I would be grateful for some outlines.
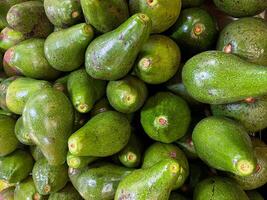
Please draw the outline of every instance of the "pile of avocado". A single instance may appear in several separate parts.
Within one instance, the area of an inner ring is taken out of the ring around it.
[[[267,0],[34,0],[0,0],[0,200],[191,200],[264,200],[262,192],[267,181],[267,133],[267,57]]]

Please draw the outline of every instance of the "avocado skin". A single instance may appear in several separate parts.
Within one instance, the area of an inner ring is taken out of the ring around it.
[[[186,198],[182,195],[178,193],[174,192],[173,191],[170,195],[169,200],[187,200],[187,198]]]
[[[264,200],[263,196],[256,190],[249,190],[251,191],[246,191],[247,195],[248,196],[250,200]]]
[[[68,73],[67,75],[60,77],[56,80],[55,81],[53,84],[53,88],[55,88],[57,90],[61,91],[66,95],[68,96],[67,83],[68,82],[69,74]]]
[[[116,28],[126,20],[128,19],[129,15],[128,5],[126,0],[111,0],[107,1],[93,0],[81,0],[81,4],[84,15],[87,23],[92,25],[96,30],[102,33],[105,33],[113,30]]]
[[[144,106],[141,111],[141,122],[142,126],[149,137],[150,137],[154,140],[159,141],[165,143],[171,143],[175,141],[184,136],[189,126],[190,120],[191,122],[191,117],[190,110],[186,102],[180,97],[173,94],[169,92],[158,92],[157,94],[149,98]]]
[[[246,194],[233,180],[225,178],[219,177],[211,177],[213,178],[208,178],[199,183],[195,189],[193,199],[196,200],[204,200],[208,199],[217,200],[249,200],[248,196]]]
[[[35,144],[40,147],[44,155],[51,165],[59,165],[64,163],[66,158],[67,152],[67,141],[72,131],[74,117],[72,105],[68,99],[63,93],[52,88],[46,88],[31,96],[31,97],[27,102],[23,111],[23,122],[25,130],[29,131],[30,137]]]
[[[110,32],[104,34],[98,37],[90,43],[87,49],[85,57],[85,65],[87,73],[91,76],[96,79],[109,80],[117,80],[124,77],[131,69],[140,50],[145,41],[149,38],[151,27],[151,21],[149,17],[144,14],[138,14],[134,15],[122,24],[116,29]]]
[[[98,114],[108,111],[112,110],[112,108],[110,104],[109,103],[108,99],[105,97],[103,97],[103,98],[96,102],[96,103],[93,107],[90,113],[90,116],[93,117],[97,115]]]
[[[249,62],[255,63],[255,64],[267,66],[267,22],[259,18],[248,17],[246,18],[242,18],[238,20],[232,22],[223,29],[220,34],[219,38],[217,42],[217,50],[223,51],[227,53],[231,53],[241,57]]]
[[[35,161],[37,161],[41,159],[45,158],[41,150],[38,146],[30,146],[30,150],[31,154]]]
[[[173,25],[177,19],[180,13],[182,4],[181,0],[159,0],[155,1],[133,0],[129,0],[129,2],[130,10],[132,14],[137,13],[142,13],[146,14],[151,18],[152,22],[152,33],[159,33],[163,32]]]
[[[12,187],[8,187],[10,188],[7,188],[0,192],[0,199],[7,200],[14,200],[14,189],[16,188]]]
[[[7,78],[0,82],[0,107],[5,111],[6,111],[10,112],[7,107],[6,98],[7,91],[8,87],[12,82],[18,78],[17,76],[15,76]]]
[[[183,151],[185,153],[186,157],[190,159],[194,159],[198,158],[198,156],[195,149],[192,139],[192,134],[191,132],[187,132],[183,137],[175,142]]]
[[[83,199],[75,189],[72,185],[73,184],[68,183],[63,189],[55,193],[51,194],[50,195],[48,199],[49,200],[60,200],[58,199],[63,200],[83,200]]]
[[[127,118],[122,114],[118,112],[112,111],[108,111],[97,115],[91,119],[80,129],[70,136],[68,143],[69,145],[69,150],[73,155],[82,156],[86,156],[105,157],[110,156],[117,153],[125,147],[129,140],[131,132],[130,124]],[[102,125],[105,124],[105,126]]]
[[[28,132],[24,129],[23,120],[21,116],[16,122],[15,127],[15,135],[16,137],[19,141],[20,142],[25,145],[34,145],[34,144],[30,137]]]
[[[80,23],[82,24],[77,24],[66,29],[55,32],[51,34],[46,38],[44,46],[44,50],[45,56],[52,67],[60,71],[71,71],[76,69],[80,67],[84,62],[84,54],[88,45],[93,38],[94,34],[91,26],[84,23]]]
[[[183,69],[182,76],[183,82],[189,94],[194,98],[202,103],[215,104],[221,104],[230,103],[243,100],[249,97],[256,97],[265,95],[267,90],[267,69],[266,67],[247,62],[237,56],[218,51],[208,51],[199,54],[193,57],[188,61],[186,63]]]
[[[4,179],[10,183],[16,183],[21,181],[27,177],[30,173],[32,169],[33,165],[33,159],[29,153],[25,151],[21,150],[17,150],[12,153],[4,157],[0,157],[0,179]]]
[[[23,75],[31,78],[47,80],[52,80],[58,77],[60,71],[54,70],[48,62],[45,57],[43,47],[44,49],[44,45],[45,39],[29,39],[24,41],[23,41],[16,45],[8,49],[5,53],[3,62],[5,73],[9,76]]]
[[[237,0],[222,0],[224,1],[218,0],[213,0],[213,1],[218,8],[222,11],[231,16],[236,17],[240,17],[253,16],[258,14],[264,11],[267,7],[267,2],[264,0],[245,0],[241,1]]]
[[[69,152],[68,151],[67,158],[67,163],[70,169],[71,168],[83,168],[87,166],[91,163],[98,159],[97,157],[87,156],[76,156],[72,154]],[[75,160],[75,163],[71,162],[74,160]]]
[[[130,169],[116,165],[108,163],[97,163],[91,167],[87,167],[80,169],[69,168],[69,176],[72,183],[76,189],[85,200],[113,200],[116,190],[118,186],[119,182],[132,172],[132,169]],[[94,181],[95,185],[89,183]]]
[[[58,27],[62,27],[64,28],[72,25],[80,21],[81,20],[83,15],[82,12],[81,6],[79,1],[75,0],[63,0],[65,1],[59,0],[44,0],[44,6],[45,12],[49,20],[54,26]]]
[[[42,195],[46,195],[57,192],[58,191],[62,189],[67,184],[68,180],[68,168],[66,164],[54,166],[50,165],[49,164],[46,159],[42,159],[35,162],[32,172],[32,177],[37,191]]]
[[[181,58],[181,54],[180,49],[174,41],[168,37],[163,35],[152,35],[149,39],[143,46],[138,56],[134,69],[134,71],[139,78],[149,84],[160,84],[165,82],[169,80],[177,72],[180,62]]]
[[[0,149],[0,156],[5,156],[13,152],[17,147],[19,143],[19,142],[16,137],[14,131],[16,121],[12,118],[8,116],[2,115],[0,115],[0,144],[1,142]]]
[[[182,8],[195,7],[197,7],[203,4],[204,0],[182,0]]]
[[[0,36],[0,51],[4,52],[3,53],[8,49],[13,46],[26,39],[26,37],[20,32],[16,31],[13,29],[9,27],[6,27],[1,31]]]
[[[32,37],[43,38],[47,37],[53,30],[53,26],[48,19],[45,13],[43,2],[37,1],[25,1],[27,2],[19,3],[11,7],[8,12],[6,18],[9,26],[15,30],[20,32],[24,34],[28,37]]]

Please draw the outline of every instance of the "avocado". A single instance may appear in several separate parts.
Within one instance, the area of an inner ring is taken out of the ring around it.
[[[204,0],[182,0],[182,8],[195,7],[197,7],[203,4]]]
[[[152,21],[152,33],[159,33],[163,32],[173,25],[177,19],[179,15],[181,10],[182,2],[181,0],[145,0],[147,1],[141,0],[129,0],[129,3],[131,14],[138,13],[143,13],[147,15]]]
[[[90,164],[98,159],[97,157],[87,156],[76,156],[72,154],[69,152],[68,151],[67,158],[67,163],[70,168],[83,168],[87,166],[89,164]]]
[[[241,57],[249,62],[255,63],[255,64],[267,66],[267,22],[264,20],[259,18],[247,17],[248,18],[243,18],[232,22],[225,27],[221,32],[219,38],[217,42],[217,50],[223,51],[226,53],[231,53]]]
[[[107,97],[112,107],[118,111],[124,113],[131,113],[135,112],[141,108],[145,102],[146,99],[148,95],[148,91],[145,83],[141,80],[133,76],[129,75],[120,80],[114,81],[110,81],[107,86]]]
[[[67,184],[68,180],[68,168],[66,164],[59,165],[55,166],[49,165],[49,164],[46,159],[41,159],[37,161],[36,161],[33,168],[32,172],[32,176],[37,192],[42,195],[46,195],[57,192],[63,188]]]
[[[57,27],[67,27],[72,25],[80,21],[81,20],[83,15],[82,12],[81,6],[79,1],[75,0],[63,0],[65,1],[59,0],[44,0],[44,6],[45,12],[48,18],[53,25]]]
[[[149,168],[136,170],[129,175],[124,178],[119,184],[114,200],[129,199],[135,199],[142,200],[153,199],[168,200],[171,191],[174,185],[178,178],[180,169],[179,164],[175,160],[171,159],[165,159]]]
[[[249,0],[245,1],[233,0],[213,0],[214,4],[222,11],[231,16],[236,17],[240,17],[253,16],[258,14],[262,12],[266,9],[267,9],[267,1],[265,0]]]
[[[81,127],[85,125],[85,124],[88,120],[89,116],[87,114],[83,114],[79,112],[76,110],[74,110],[74,120],[72,132],[74,132],[81,128]]]
[[[214,117],[208,117],[200,121],[194,129],[192,137],[195,148],[198,155],[202,160],[212,167],[223,171],[227,171],[240,176],[248,176],[252,174],[256,168],[256,159],[253,150],[251,140],[248,134],[243,126],[236,122],[232,120],[225,118],[212,116]]]
[[[264,200],[264,197],[256,190],[249,190],[251,191],[246,191],[247,195],[249,198],[249,200]]]
[[[171,143],[179,139],[184,136],[189,126],[191,119],[190,109],[185,101],[180,97],[173,94],[169,92],[158,92],[153,96],[148,99],[141,111],[141,123],[147,135],[154,140],[159,141],[165,143]]]
[[[71,104],[67,97],[63,93],[52,88],[45,88],[31,96],[31,97],[27,102],[23,111],[23,122],[25,131],[28,131],[31,139],[42,151],[42,152],[51,165],[59,165],[64,163],[66,158],[67,152],[67,141],[72,131],[74,117],[73,116],[73,109]]]
[[[196,188],[194,192],[194,200],[205,200],[209,199],[216,200],[249,200],[248,196],[246,194],[233,180],[225,178],[219,177],[211,177],[213,178],[208,178],[199,183]]]
[[[187,8],[189,9],[184,9],[176,22],[173,27],[169,30],[169,34],[172,39],[177,42],[183,53],[184,58],[206,50],[210,49],[215,43],[217,39],[218,28],[215,20],[212,15],[211,15],[205,10],[201,8]]]
[[[31,154],[35,161],[37,161],[41,159],[45,158],[41,150],[38,146],[30,146],[30,150]]]
[[[83,127],[70,136],[68,142],[69,150],[73,155],[84,156],[107,157],[119,152],[121,150],[126,146],[129,140],[131,132],[130,124],[127,118],[123,114],[113,111],[108,111],[97,115],[89,120]]]
[[[130,71],[141,48],[143,44],[148,38],[150,33],[151,27],[151,20],[147,15],[138,13],[132,16],[126,21],[113,31],[104,34],[98,37],[90,43],[87,49],[85,57],[85,65],[87,73],[91,76],[96,79],[109,80],[117,80],[123,78]]]
[[[0,107],[5,111],[9,111],[7,107],[6,98],[7,90],[9,86],[12,82],[18,78],[17,76],[15,76],[7,78],[0,82]]]
[[[67,84],[69,76],[69,74],[66,75],[61,77],[60,77],[56,80],[55,81],[53,85],[53,89],[54,88],[57,90],[61,91],[68,96]]]
[[[81,0],[81,4],[84,15],[87,23],[92,25],[96,30],[102,33],[105,33],[113,30],[119,26],[121,24],[128,19],[129,15],[128,4],[126,0],[111,0],[107,1],[93,0]]]
[[[105,88],[106,84],[105,81],[99,80],[94,79],[87,74],[84,68],[73,72],[69,75],[67,83],[68,92],[71,99],[73,105],[78,112],[82,113],[86,113],[90,111],[97,100],[98,100],[105,94],[106,86]]]
[[[50,200],[83,200],[83,199],[80,195],[75,189],[72,185],[73,184],[68,183],[63,189],[57,192],[50,194],[49,198],[47,199]]]
[[[218,51],[208,51],[199,54],[193,57],[188,61],[186,63],[183,69],[182,76],[183,82],[189,94],[194,98],[202,103],[215,104],[222,104],[236,102],[251,97],[256,97],[265,95],[267,90],[267,67],[250,63],[234,55]]]
[[[103,97],[103,98],[96,102],[96,103],[93,107],[90,113],[90,116],[93,117],[97,115],[98,114],[108,111],[112,110],[112,108],[110,104],[109,103],[108,99],[105,97]]]
[[[147,42],[144,43],[136,61],[134,69],[135,74],[142,80],[149,84],[160,84],[165,82],[169,80],[177,71],[180,63],[181,57],[180,49],[174,41],[168,37],[163,35],[152,35]]]
[[[20,32],[13,29],[9,27],[6,27],[1,31],[0,36],[0,51],[4,52],[3,53],[8,49],[13,46],[26,39],[26,37]]]
[[[15,150],[18,146],[19,142],[16,137],[15,132],[14,134],[15,124],[16,122],[12,117],[4,115],[0,115],[0,152],[0,156],[5,156],[9,154]]]
[[[8,187],[10,188],[4,189],[4,190],[0,192],[0,199],[7,200],[14,200],[14,189],[16,188],[12,187]]]
[[[0,157],[0,179],[3,179],[10,183],[16,183],[21,181],[27,177],[30,173],[33,167],[33,159],[29,153],[23,150],[18,149],[12,153],[4,157]]]
[[[45,39],[29,39],[24,41],[23,41],[16,45],[10,48],[5,52],[4,59],[3,63],[5,72],[8,76],[23,75],[31,78],[49,80],[54,79],[60,75],[58,71],[51,67],[45,57],[43,47],[44,49],[44,45]]]
[[[190,159],[194,159],[198,158],[198,156],[195,149],[194,144],[192,140],[192,134],[191,132],[187,132],[183,137],[176,141],[175,142],[183,151],[185,153],[186,157]]]
[[[113,200],[116,191],[119,183],[123,179],[133,171],[127,168],[112,164],[108,163],[98,163],[93,166],[80,169],[69,168],[69,176],[71,181],[73,185],[80,194],[85,200]]]
[[[14,186],[16,184],[11,184],[6,181],[2,179],[0,179],[0,192],[1,192],[6,189]]]
[[[48,19],[45,13],[43,2],[37,1],[27,1],[25,2],[19,3],[11,7],[8,12],[6,18],[9,26],[15,30],[20,32],[29,37],[45,38],[46,37],[53,31],[53,26]]]
[[[82,24],[77,24],[69,28],[58,31],[53,33],[49,35],[45,41],[44,48],[45,55],[48,61],[52,67],[60,71],[71,71],[76,69],[80,67],[84,62],[84,55],[87,47],[90,42],[93,38],[94,34],[91,26],[84,23],[80,23]]]
[[[0,115],[3,115],[8,116],[14,119],[17,119],[17,115],[16,115],[9,111],[4,110],[0,108]]]
[[[173,191],[170,195],[169,200],[187,200],[187,198],[186,198],[182,195],[178,193],[174,192]]]
[[[24,129],[23,120],[21,116],[16,122],[15,127],[15,135],[18,141],[25,145],[34,145],[34,144],[30,137],[29,132],[28,132]]]

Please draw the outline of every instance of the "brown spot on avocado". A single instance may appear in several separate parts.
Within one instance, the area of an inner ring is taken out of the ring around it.
[[[224,52],[227,53],[231,53],[232,51],[232,44],[230,43],[226,45],[223,49]]]

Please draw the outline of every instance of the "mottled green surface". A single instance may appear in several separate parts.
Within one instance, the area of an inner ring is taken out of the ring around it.
[[[26,37],[20,32],[16,31],[13,29],[9,27],[6,27],[1,31],[0,36],[0,51],[4,52],[11,47],[26,39]]]
[[[83,199],[71,184],[70,183],[68,184],[61,190],[57,192],[50,195],[48,199],[49,200],[83,200]]]
[[[34,145],[34,144],[30,137],[29,132],[25,130],[23,123],[23,120],[21,116],[17,121],[15,125],[15,135],[19,141],[21,143],[27,145]]]

